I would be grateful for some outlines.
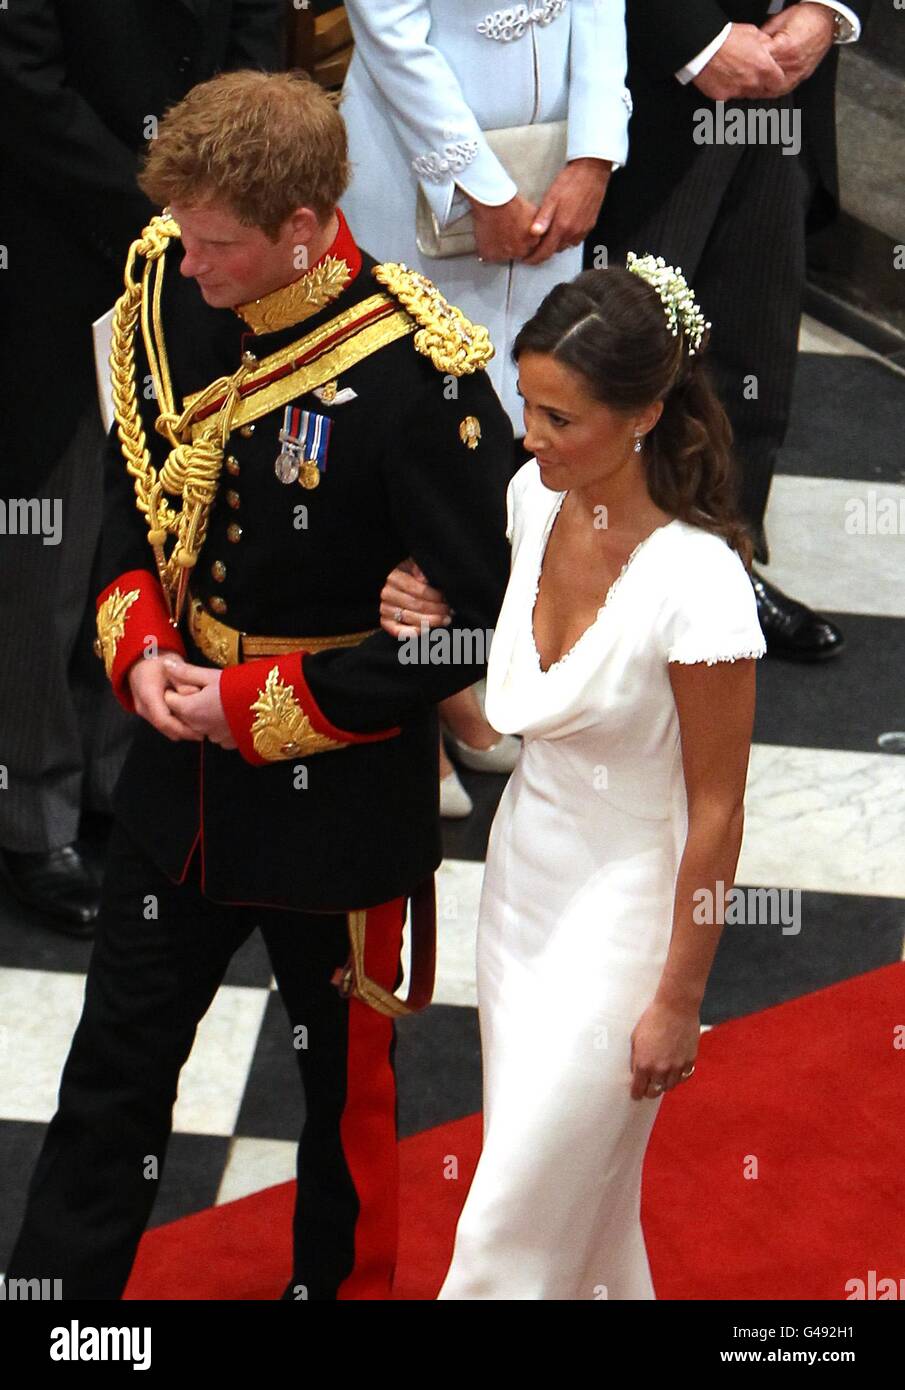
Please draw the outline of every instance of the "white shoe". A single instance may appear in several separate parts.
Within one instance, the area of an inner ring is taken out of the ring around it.
[[[502,735],[496,743],[485,749],[476,748],[458,739],[448,731],[444,731],[447,744],[458,763],[477,772],[509,773],[515,768],[521,747],[520,739],[512,735]]]
[[[450,773],[440,779],[440,814],[442,818],[458,819],[465,818],[473,812],[473,803],[454,768]]]

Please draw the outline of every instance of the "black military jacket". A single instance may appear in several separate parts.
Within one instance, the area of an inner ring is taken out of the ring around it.
[[[202,857],[204,890],[213,900],[329,911],[369,906],[412,891],[440,862],[436,702],[480,678],[486,663],[474,636],[493,630],[508,575],[504,496],[511,468],[512,427],[483,369],[463,375],[440,371],[409,330],[339,373],[328,390],[289,402],[332,421],[324,471],[316,488],[281,482],[274,473],[287,401],[231,432],[207,533],[192,579],[192,591],[205,613],[249,635],[335,636],[379,627],[379,592],[391,567],[411,554],[455,610],[445,660],[403,662],[398,641],[379,629],[356,646],[251,660],[224,670],[220,692],[240,749],[168,740],[142,720],[115,795],[115,812],[162,870],[181,880],[196,846]],[[295,343],[303,347],[328,326],[355,318],[357,306],[385,290],[372,274],[377,263],[362,251],[360,271],[328,305],[291,327],[255,335],[235,312],[207,307],[194,281],[180,276],[181,243],[174,239],[167,250],[161,315],[175,398],[180,402],[235,371],[248,351],[264,363]],[[100,641],[117,694],[130,707],[126,671],[154,637],[162,645],[179,646],[168,624],[146,525],[114,431],[109,448],[103,544],[105,587],[98,600]],[[266,698],[268,674],[295,708],[303,735],[270,761],[275,744],[253,740],[254,710]],[[170,447],[154,430],[158,409],[138,332],[135,372],[146,439],[158,468]],[[212,666],[182,619],[181,630],[188,661]],[[335,249],[352,241],[343,220]]]

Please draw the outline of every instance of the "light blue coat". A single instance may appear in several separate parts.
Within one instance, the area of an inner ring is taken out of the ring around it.
[[[401,261],[429,276],[467,316],[487,326],[497,352],[488,371],[519,435],[524,431],[510,350],[515,334],[554,284],[571,278],[581,270],[582,247],[567,249],[539,266],[479,263],[474,255],[434,260],[421,255],[415,241],[416,194],[419,181],[441,224],[468,210],[461,188],[486,205],[501,205],[514,197],[517,188],[485,141],[482,130],[567,119],[567,158],[594,157],[625,163],[631,99],[625,86],[626,56],[624,0],[534,0],[490,11],[485,0],[345,0],[356,44],[344,88],[342,110],[348,127],[353,176],[342,206],[355,236],[366,249],[381,260]]]

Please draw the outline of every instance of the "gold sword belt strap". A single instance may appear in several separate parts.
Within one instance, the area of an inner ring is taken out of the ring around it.
[[[221,667],[231,666],[256,657],[276,657],[301,650],[314,652],[332,649],[356,646],[381,629],[375,628],[357,632],[330,636],[276,636],[250,635],[221,622],[208,613],[199,599],[192,598],[188,608],[188,627],[193,641],[208,660]]]

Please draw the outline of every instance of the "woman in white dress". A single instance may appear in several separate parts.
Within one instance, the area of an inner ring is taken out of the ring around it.
[[[650,1299],[655,1297],[640,1220],[641,1164],[662,1095],[692,1074],[698,1045],[700,1004],[720,932],[712,908],[721,883],[732,885],[741,842],[744,791],[754,713],[755,659],[766,651],[747,574],[751,543],[736,517],[727,423],[695,351],[705,327],[681,278],[647,257],[630,268],[590,271],[554,289],[514,343],[532,459],[513,478],[508,497],[512,573],[490,653],[486,711],[494,728],[523,736],[522,753],[501,800],[490,836],[478,928],[478,995],[484,1067],[484,1147],[461,1217],[442,1299]],[[400,608],[434,623],[446,616],[441,596],[401,568],[390,576],[382,596],[382,622],[398,636]]]

